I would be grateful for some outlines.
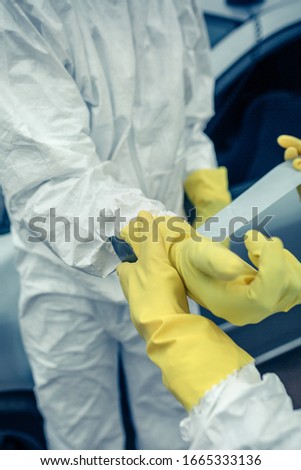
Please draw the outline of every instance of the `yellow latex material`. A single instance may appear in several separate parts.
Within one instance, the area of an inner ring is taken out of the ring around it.
[[[288,310],[293,306],[300,303],[301,287],[301,278],[300,263],[288,251],[283,249],[281,241],[277,239],[267,239],[256,231],[249,232],[246,240],[246,244],[251,261],[259,260],[254,265],[259,269],[254,269],[235,254],[221,245],[197,234],[184,220],[177,218],[177,227],[182,227],[182,236],[178,238],[174,228],[175,224],[170,225],[171,217],[154,218],[154,224],[160,219],[159,225],[163,246],[170,262],[176,269],[185,285],[187,294],[199,304],[205,307],[214,314],[236,325],[242,325],[256,323],[275,313]],[[123,231],[123,236],[133,247],[138,257],[141,244],[133,242],[128,228]]]
[[[301,140],[295,137],[288,135],[282,135],[278,137],[277,141],[280,146],[285,149],[284,156],[285,160],[293,160],[292,164],[295,169],[301,171]]]
[[[281,240],[275,238],[267,239],[260,232],[250,231],[246,235],[245,245],[248,251],[249,258],[258,269],[258,276],[259,282],[263,282],[266,276],[266,281],[263,286],[267,309],[272,313],[283,311],[286,312],[295,306],[301,303],[301,263],[292,253],[284,248]],[[267,271],[270,275],[270,279],[268,278]]]
[[[196,228],[206,222],[207,219],[213,216],[220,211],[231,202],[231,195],[228,189],[228,182],[227,169],[224,167],[218,167],[218,168],[198,170],[189,175],[184,184],[184,188],[189,199],[196,208],[196,218],[194,225]]]
[[[226,379],[228,375],[254,360],[240,348],[221,330],[211,321],[203,317],[189,314],[184,285],[175,268],[171,265],[167,255],[165,241],[162,235],[161,224],[157,241],[153,241],[152,230],[155,221],[149,213],[142,212],[138,215],[149,222],[149,232],[144,231],[147,240],[135,243],[133,247],[139,260],[134,264],[124,263],[118,266],[117,270],[124,293],[129,303],[132,321],[140,334],[145,340],[147,344],[147,353],[152,361],[161,369],[164,384],[184,406],[188,410],[198,403],[201,397],[215,385]],[[128,231],[122,232],[126,236]]]
[[[225,312],[225,304],[224,297],[231,284],[231,301],[235,308],[235,291],[237,285],[248,285],[256,276],[256,270],[246,263],[238,256],[220,244],[200,235],[183,219],[179,217],[162,216],[154,218],[151,237],[155,242],[158,238],[158,230],[161,237],[164,248],[170,262],[177,270],[185,284],[187,295],[216,315],[227,319],[238,325],[257,322],[261,320],[253,310],[245,316],[241,298],[238,299],[238,307]],[[147,219],[141,216],[142,211],[136,221],[131,222],[126,228],[122,230],[121,235],[133,248],[139,258],[142,238],[139,239],[137,228],[139,222],[141,226],[141,237],[145,237],[145,233],[148,229]],[[134,229],[136,223],[136,233]]]
[[[193,298],[215,314],[236,325],[244,325],[250,323],[257,323],[269,316],[280,311],[287,311],[301,302],[301,264],[291,253],[284,249],[280,239],[267,239],[257,231],[249,231],[245,241],[249,257],[258,269],[252,272],[247,265],[246,272],[239,274],[238,265],[233,258],[233,265],[227,249],[221,257],[214,245],[208,246],[188,240],[179,245],[175,244],[171,250],[172,263],[176,266],[188,290]],[[224,276],[224,281],[221,272],[223,263],[228,263],[229,274],[228,279]],[[201,275],[201,270],[205,271],[206,275]],[[231,268],[234,275],[231,280]],[[208,263],[211,267],[211,274],[209,270]]]

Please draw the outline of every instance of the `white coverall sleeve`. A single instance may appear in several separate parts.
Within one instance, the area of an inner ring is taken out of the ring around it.
[[[216,156],[213,143],[204,132],[207,123],[214,114],[214,78],[210,58],[210,49],[208,35],[205,23],[198,0],[182,0],[177,3],[179,20],[185,49],[184,64],[184,74],[186,113],[185,119],[186,123],[185,130],[182,142],[181,152],[184,152],[186,163],[186,177],[194,171],[202,169],[213,168],[217,166]]]
[[[68,265],[94,275],[105,276],[114,270],[119,261],[110,243],[105,241],[104,231],[108,237],[114,234],[114,223],[107,224],[110,228],[105,230],[103,217],[97,220],[101,209],[111,216],[118,208],[128,221],[142,209],[152,212],[165,210],[161,203],[147,199],[138,188],[127,188],[118,181],[119,171],[112,161],[101,163],[89,134],[89,112],[75,82],[43,38],[33,26],[16,3],[2,2],[0,8],[0,82],[1,86],[0,109],[0,180],[4,190],[6,202],[13,224],[20,230],[28,231],[28,224],[35,217],[41,217],[48,229],[50,208],[54,208],[56,217],[64,216],[71,222],[71,233],[78,222],[81,239],[88,237],[88,218],[93,218],[95,225],[92,242],[79,241],[72,237],[66,244],[64,223],[57,223],[55,240],[49,241],[48,235],[44,241],[52,252]]]
[[[233,374],[226,380],[208,392],[199,403],[191,411],[188,417],[182,421],[180,426],[183,439],[190,443],[190,449],[222,449],[243,450],[250,449],[273,450],[301,450],[301,410],[294,410],[291,400],[277,375],[270,373],[261,377],[254,364],[249,364]]]

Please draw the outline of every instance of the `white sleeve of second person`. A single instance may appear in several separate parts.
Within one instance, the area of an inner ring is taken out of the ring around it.
[[[190,449],[204,449],[208,450],[219,449],[244,450],[250,449],[267,450],[301,450],[301,410],[294,410],[291,399],[287,394],[284,386],[277,375],[272,373],[265,374],[262,378],[253,363],[244,367],[239,371],[233,374],[226,380],[208,392],[199,403],[191,411],[188,417],[182,421],[180,426],[183,439],[190,443]]]
[[[88,227],[88,218],[93,218],[95,225],[93,240],[87,243],[76,240],[72,236],[69,243],[64,243],[64,224],[56,224],[56,240],[50,243],[48,236],[44,242],[52,252],[68,265],[97,276],[105,276],[114,270],[119,261],[110,243],[105,241],[105,235],[113,236],[115,228],[113,223],[103,226],[103,218],[98,222],[99,211],[105,209],[108,216],[120,208],[127,221],[136,216],[139,210],[144,209],[155,213],[166,209],[161,203],[146,198],[139,189],[126,187],[118,181],[119,169],[111,162],[100,162],[89,133],[89,112],[74,81],[54,54],[24,15],[15,7],[13,15],[2,5],[1,9],[0,70],[1,93],[0,100],[0,180],[4,190],[7,206],[12,220],[19,230],[28,230],[29,221],[37,220],[49,222],[50,208],[55,208],[55,215],[66,217],[72,225],[81,220],[81,238],[86,238],[82,225]]]
[[[180,151],[185,154],[186,168],[186,176],[199,169],[215,168],[217,164],[214,146],[211,140],[204,132],[207,123],[214,114],[214,78],[211,65],[209,39],[201,8],[197,8],[198,2],[193,2],[189,0],[182,2],[178,2],[178,15],[185,47],[184,68],[185,99],[186,103],[185,130]]]

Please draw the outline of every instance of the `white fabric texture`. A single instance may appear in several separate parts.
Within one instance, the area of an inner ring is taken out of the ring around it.
[[[126,223],[142,209],[155,213],[171,211],[183,213],[183,182],[187,174],[195,169],[216,166],[212,145],[201,131],[212,114],[213,85],[206,32],[199,11],[199,0],[84,0],[3,0],[0,5],[0,179],[11,220],[22,290],[20,309],[23,337],[36,382],[38,401],[45,419],[50,448],[109,448],[122,446],[116,376],[116,346],[113,337],[125,347],[127,329],[112,302],[124,304],[125,300],[116,276],[110,275],[119,261],[106,237],[119,231],[115,220],[105,226],[103,216],[96,222],[101,210],[112,216],[119,208]],[[139,347],[130,354],[125,368],[129,387],[140,384],[131,394],[131,407],[136,417],[139,446],[157,448],[178,448],[182,446],[178,428],[180,405],[170,405],[163,392],[159,372],[153,376],[149,365],[144,365]],[[66,224],[61,218],[52,229],[50,208],[55,209],[55,216],[68,218],[71,237],[66,240]],[[28,237],[37,235],[36,225],[47,229],[47,236],[43,242],[29,242]],[[110,318],[116,327],[113,332],[103,332],[105,318]],[[86,238],[90,233],[88,218],[95,222],[90,242]],[[72,236],[76,226],[83,240]],[[168,410],[168,416],[162,422],[163,410]],[[35,216],[37,224],[29,227]],[[51,240],[50,228],[56,236]]]
[[[79,217],[82,238],[88,235],[88,217],[96,219],[103,208],[111,216],[118,208],[127,221],[141,209],[157,213],[166,210],[181,212],[183,199],[183,181],[188,171],[215,165],[215,156],[211,144],[201,131],[212,114],[213,83],[208,56],[207,38],[201,17],[195,16],[194,1],[152,0],[144,3],[139,0],[96,1],[66,0],[23,0],[16,2],[5,0],[0,5],[1,50],[0,79],[2,93],[0,99],[0,130],[1,152],[0,180],[3,186],[10,215],[24,243],[29,234],[28,223],[34,216],[45,217],[45,227],[49,219],[49,208],[56,208],[56,216],[66,216],[71,222],[71,232],[74,228],[74,217]],[[57,224],[56,242],[50,242],[48,236],[43,244],[26,244],[25,250],[38,250],[42,257],[50,250],[68,265],[97,276],[105,276],[112,272],[118,262],[110,243],[105,243],[103,234],[113,235],[114,223],[105,229],[102,217],[94,232],[94,240],[87,243],[75,240],[64,243],[64,224]]]
[[[124,433],[120,410],[118,379],[118,355],[120,354],[123,363],[132,415],[137,438],[137,449],[165,449],[184,448],[188,445],[180,438],[179,423],[185,415],[183,408],[163,386],[159,369],[147,358],[144,342],[132,324],[127,306],[89,299],[78,284],[69,281],[64,268],[51,267],[34,260],[23,273],[21,280],[22,288],[20,325],[24,343],[32,368],[38,405],[44,417],[46,435],[49,449],[124,449]],[[40,282],[36,282],[30,271],[39,268]]]
[[[230,376],[224,381],[208,392],[199,403],[180,424],[181,431],[183,439],[190,444],[190,449],[220,449],[245,450],[249,449],[272,450],[301,450],[301,410],[294,410],[291,399],[287,394],[285,389],[277,374],[268,373],[261,377],[254,364],[250,364]]]

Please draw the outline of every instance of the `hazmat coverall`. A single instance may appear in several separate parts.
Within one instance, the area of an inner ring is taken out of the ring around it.
[[[114,216],[117,209],[126,219],[125,224],[142,209],[158,214],[167,210],[182,213],[184,180],[192,171],[216,166],[212,144],[201,131],[212,114],[212,98],[213,82],[209,66],[207,38],[197,1],[187,0],[114,0],[22,0],[18,1],[2,0],[0,7],[0,85],[0,179],[12,225],[17,265],[21,280],[20,319],[23,338],[34,376],[38,405],[45,419],[48,447],[58,449],[123,448],[123,436],[119,406],[117,370],[119,351],[124,365],[132,411],[140,448],[183,448],[177,425],[184,411],[162,386],[159,372],[146,358],[142,341],[131,324],[125,300],[115,275],[104,278],[114,270],[119,261],[107,239],[120,227],[103,216]]]

